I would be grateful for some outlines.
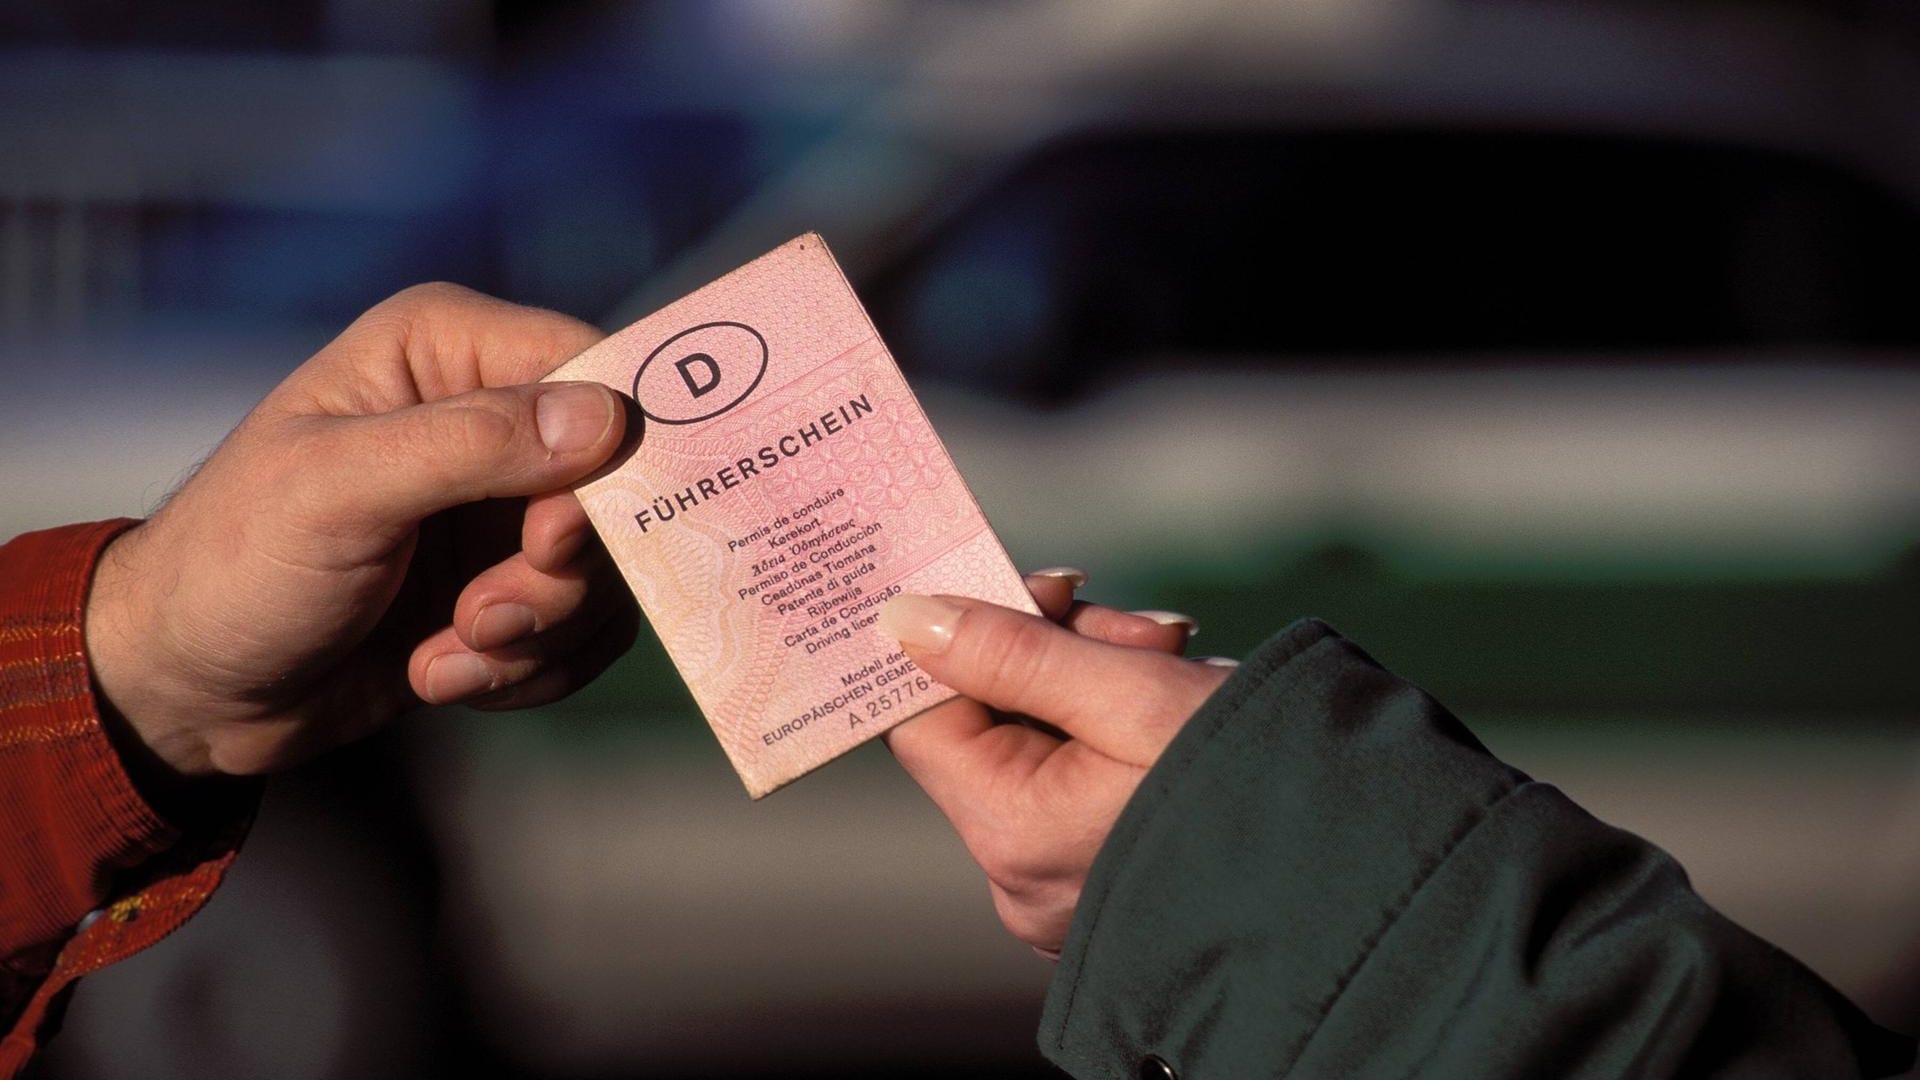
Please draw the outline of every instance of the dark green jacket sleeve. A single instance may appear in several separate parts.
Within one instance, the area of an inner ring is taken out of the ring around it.
[[[1716,913],[1693,892],[1681,867],[1652,844],[1593,819],[1556,790],[1497,761],[1439,705],[1317,622],[1298,622],[1251,657],[1178,735],[1122,814],[1091,872],[1043,1012],[1041,1050],[1076,1077],[1133,1077],[1156,1054],[1184,1080],[1281,1076],[1845,1076],[1900,1071],[1912,1057],[1912,1041],[1879,1029],[1804,966]]]

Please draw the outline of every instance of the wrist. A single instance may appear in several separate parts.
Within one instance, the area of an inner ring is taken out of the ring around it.
[[[156,605],[145,593],[139,555],[146,541],[145,523],[112,540],[99,556],[85,607],[84,630],[88,663],[102,726],[137,788],[152,800],[166,803],[196,780],[215,775],[205,745],[171,687],[175,668],[164,660],[165,644],[156,632]]]

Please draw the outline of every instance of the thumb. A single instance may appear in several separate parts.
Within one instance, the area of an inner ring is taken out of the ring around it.
[[[621,444],[626,420],[617,394],[601,384],[559,382],[476,390],[390,412],[329,420],[317,458],[323,505],[339,520],[403,529],[438,511],[482,499],[531,495],[563,488],[595,471]]]
[[[889,601],[880,614],[880,625],[903,642],[914,661],[933,678],[964,695],[996,709],[1023,714],[1046,722],[1113,758],[1139,764],[1150,764],[1222,679],[1221,673],[1153,649],[1122,646],[1088,638],[1041,618],[980,601],[954,597],[902,595]]]

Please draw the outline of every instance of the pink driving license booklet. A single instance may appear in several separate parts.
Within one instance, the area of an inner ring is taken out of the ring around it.
[[[608,338],[556,370],[549,379],[598,381],[631,395],[628,457],[575,492],[752,796],[757,799],[953,694],[921,672],[876,622],[880,606],[899,592],[964,595],[1034,612],[1032,599],[831,254],[817,234],[793,240]]]

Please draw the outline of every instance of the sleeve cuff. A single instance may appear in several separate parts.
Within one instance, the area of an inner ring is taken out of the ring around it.
[[[31,903],[5,905],[0,917],[17,922],[0,928],[0,939],[20,943],[51,939],[71,931],[76,921],[108,894],[114,872],[139,864],[179,840],[179,831],[159,815],[137,791],[101,725],[86,651],[85,608],[95,562],[106,545],[136,522],[116,520],[21,535],[0,549],[0,748],[9,788],[0,825],[13,839],[6,847],[15,882]]]
[[[1122,813],[1089,875],[1042,1017],[1040,1048],[1056,1063],[1081,1076],[1129,1076],[1150,1053],[1179,1064],[1186,1075],[1234,1075],[1232,1063],[1208,1060],[1219,1046],[1234,1046],[1285,1073],[1370,947],[1454,844],[1526,777],[1497,761],[1449,714],[1318,621],[1303,619],[1259,648],[1175,738]],[[1234,970],[1261,972],[1258,993],[1228,985]]]

